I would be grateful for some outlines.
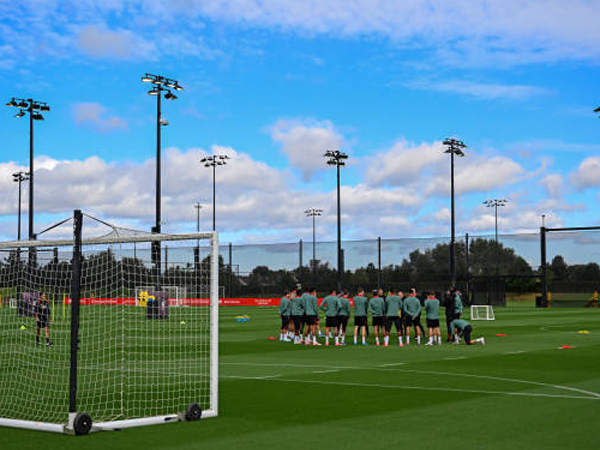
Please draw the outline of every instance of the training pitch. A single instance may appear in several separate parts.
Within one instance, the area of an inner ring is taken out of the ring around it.
[[[353,346],[351,336],[347,347],[307,347],[267,339],[270,335],[278,339],[280,322],[275,308],[221,307],[220,417],[193,422],[147,427],[75,437],[0,427],[0,449],[180,449],[304,449],[308,448],[381,449],[404,447],[430,449],[585,449],[600,448],[598,425],[600,418],[600,309],[569,308],[541,310],[519,305],[495,310],[497,321],[473,321],[473,337],[485,336],[486,346],[445,345],[439,347],[411,346],[400,349],[394,337],[389,348],[375,347],[371,338],[369,347]],[[235,322],[235,316],[248,313],[250,322]]]

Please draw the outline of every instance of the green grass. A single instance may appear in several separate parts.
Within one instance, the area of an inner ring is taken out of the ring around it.
[[[73,437],[0,427],[0,448],[17,449],[184,449],[274,448],[293,449],[333,447],[352,449],[405,447],[455,449],[586,449],[600,446],[597,429],[600,401],[600,309],[557,309],[539,310],[522,305],[494,311],[498,320],[492,322],[473,322],[475,337],[485,335],[487,346],[396,347],[307,347],[267,340],[268,336],[278,336],[278,318],[274,308],[221,308],[220,417],[193,423],[180,423]],[[251,322],[236,323],[236,314],[250,314]],[[563,345],[572,345],[572,350],[557,349]],[[590,334],[577,334],[582,329],[589,330]],[[508,337],[496,337],[496,333],[507,333]]]

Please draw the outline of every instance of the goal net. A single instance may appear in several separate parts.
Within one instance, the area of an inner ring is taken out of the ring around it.
[[[494,312],[492,305],[471,305],[470,316],[471,320],[495,320]]]
[[[111,234],[98,238],[80,238],[82,216],[77,211],[74,218],[74,238],[69,240],[0,242],[0,295],[3,300],[0,305],[0,425],[82,434],[92,431],[211,417],[218,414],[218,239],[216,232],[180,235],[131,233],[115,228]],[[163,262],[165,242],[169,247],[169,265]]]

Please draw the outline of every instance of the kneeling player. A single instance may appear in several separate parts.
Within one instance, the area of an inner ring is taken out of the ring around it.
[[[480,343],[485,346],[485,340],[483,337],[473,340],[471,338],[472,327],[470,323],[464,320],[460,319],[456,319],[452,321],[451,326],[452,331],[455,340],[455,344],[460,344],[460,337],[464,338],[466,345],[472,345],[476,343]]]

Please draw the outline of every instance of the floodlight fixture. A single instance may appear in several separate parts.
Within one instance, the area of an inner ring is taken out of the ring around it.
[[[509,201],[505,199],[488,199],[483,202],[487,207],[493,207],[495,210],[495,232],[496,254],[496,274],[499,275],[499,252],[498,229],[498,207],[506,206],[506,204]]]
[[[208,168],[212,167],[213,175],[213,227],[213,231],[217,230],[216,229],[216,166],[224,166],[230,158],[228,155],[222,154],[214,154],[203,157],[199,162]]]
[[[42,114],[35,112],[37,113],[32,113],[32,116],[33,120],[44,120],[44,118]]]
[[[7,101],[6,106],[11,107],[17,107],[18,105],[14,98],[13,98],[8,102]]]
[[[15,117],[19,118],[24,116],[25,115],[25,111],[24,110],[20,110],[14,117]]]

